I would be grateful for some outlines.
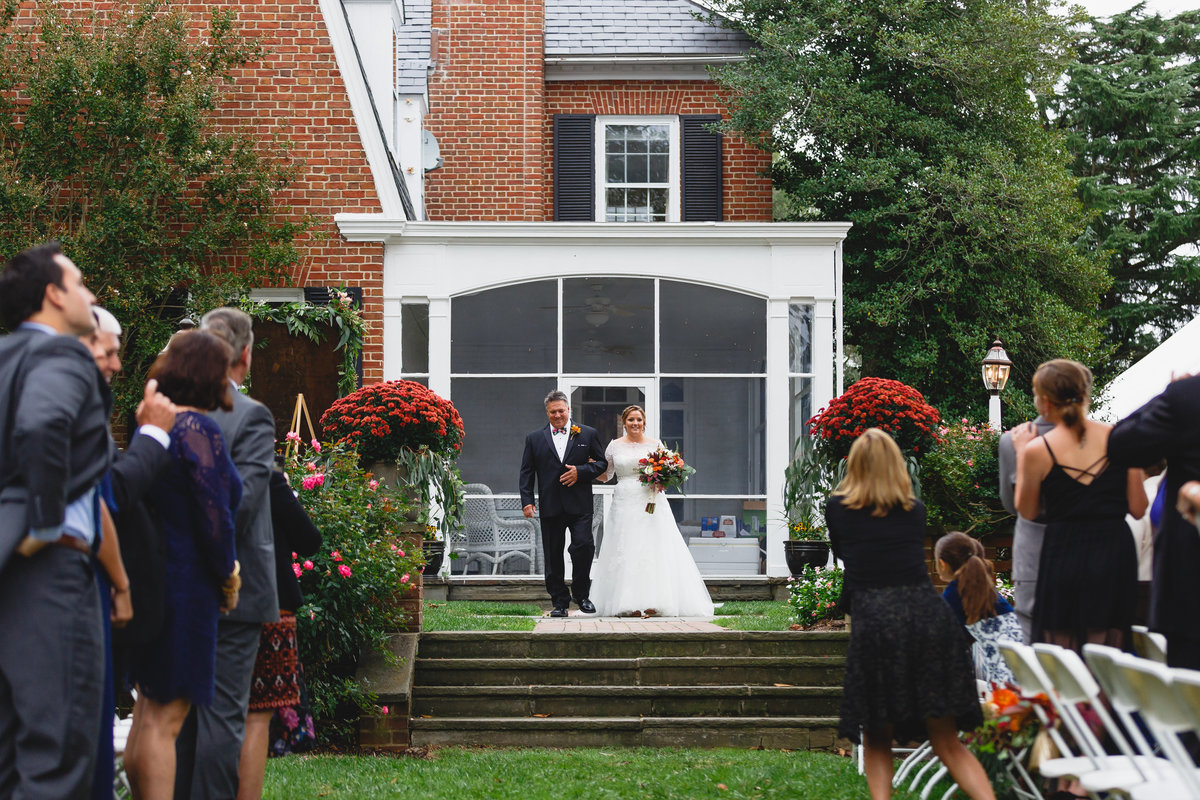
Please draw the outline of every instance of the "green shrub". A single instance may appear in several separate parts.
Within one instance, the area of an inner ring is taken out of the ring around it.
[[[921,459],[922,499],[927,509],[927,521],[932,533],[939,536],[949,531],[958,530],[979,538],[1011,525],[1011,518],[1000,502],[998,490],[998,448],[999,434],[983,424],[974,424],[965,419],[939,429],[937,445]]]
[[[789,604],[792,610],[793,621],[797,624],[806,626],[827,619],[836,619],[845,615],[840,603],[844,576],[844,571],[841,567],[818,568],[806,565],[801,575],[789,579]]]
[[[420,545],[405,549],[398,537],[407,509],[403,500],[360,469],[357,454],[351,449],[329,444],[322,447],[301,448],[288,464],[289,478],[300,500],[324,539],[320,552],[308,559],[300,559],[294,564],[306,602],[297,611],[299,647],[319,736],[326,741],[352,742],[359,714],[374,709],[374,698],[354,679],[362,652],[374,650],[392,658],[387,646],[388,636],[407,622],[399,603],[414,589],[424,560]]]

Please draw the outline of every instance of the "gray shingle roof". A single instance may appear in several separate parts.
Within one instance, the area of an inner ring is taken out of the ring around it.
[[[431,16],[431,0],[405,0],[403,5],[405,14],[405,24],[397,29],[396,44],[396,77],[397,91],[401,94],[421,94],[426,90],[427,72],[430,62]]]
[[[742,32],[711,25],[695,16],[697,12],[704,13],[704,8],[689,0],[545,0],[545,52],[546,56],[627,55],[732,55],[744,53],[750,46],[750,40]]]

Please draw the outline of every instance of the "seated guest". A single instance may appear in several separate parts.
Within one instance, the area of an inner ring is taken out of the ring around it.
[[[996,645],[1001,641],[1022,642],[1022,629],[1013,608],[996,590],[994,576],[981,541],[956,530],[940,538],[935,545],[935,560],[938,576],[948,584],[942,595],[960,621],[975,640],[973,652],[977,677],[996,686],[1013,682],[1014,678]]]
[[[124,759],[135,799],[168,800],[173,796],[175,772],[175,740],[191,706],[211,704],[214,693],[215,651],[218,612],[236,606],[240,581],[235,549],[234,517],[241,494],[241,483],[218,427],[204,412],[231,406],[231,387],[225,377],[230,351],[222,341],[207,333],[194,331],[175,337],[151,368],[150,376],[179,410],[170,433],[171,466],[161,475],[148,500],[160,520],[166,544],[166,593],[163,625],[156,636],[134,657],[129,674],[139,691]]]

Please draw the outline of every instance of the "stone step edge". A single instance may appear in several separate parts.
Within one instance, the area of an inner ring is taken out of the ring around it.
[[[531,669],[630,669],[669,667],[685,668],[784,667],[842,667],[846,662],[845,656],[649,656],[601,658],[424,658],[418,656],[414,663],[418,670],[473,669],[504,670]]]
[[[795,685],[776,686],[739,684],[686,686],[676,685],[583,686],[567,685],[486,685],[450,686],[416,684],[413,688],[413,697],[474,697],[479,695],[498,697],[523,697],[527,696],[556,697],[653,696],[657,695],[743,697],[775,696],[786,697],[793,695],[838,697],[842,694],[842,686],[817,685],[813,686]]]
[[[696,717],[494,717],[411,718],[412,730],[524,730],[528,731],[565,729],[580,730],[643,730],[649,728],[728,729],[835,728],[840,718],[827,716],[811,717],[725,717],[706,716]]]
[[[519,640],[559,641],[568,640],[572,642],[595,641],[686,641],[717,642],[740,641],[750,642],[769,641],[849,641],[849,631],[723,631],[613,631],[546,632],[530,631],[443,631],[425,632],[420,635],[421,641],[442,642],[509,642]]]

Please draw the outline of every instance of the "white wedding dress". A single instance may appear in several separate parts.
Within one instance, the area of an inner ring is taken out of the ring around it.
[[[618,616],[651,610],[658,616],[712,616],[714,607],[704,582],[677,526],[666,497],[641,484],[636,473],[638,462],[660,445],[657,440],[634,443],[612,440],[606,451],[608,470],[604,477],[609,478],[615,473],[618,480],[605,526],[599,554],[592,571],[591,598],[601,616]],[[644,508],[651,499],[657,499],[654,513],[648,513]]]

